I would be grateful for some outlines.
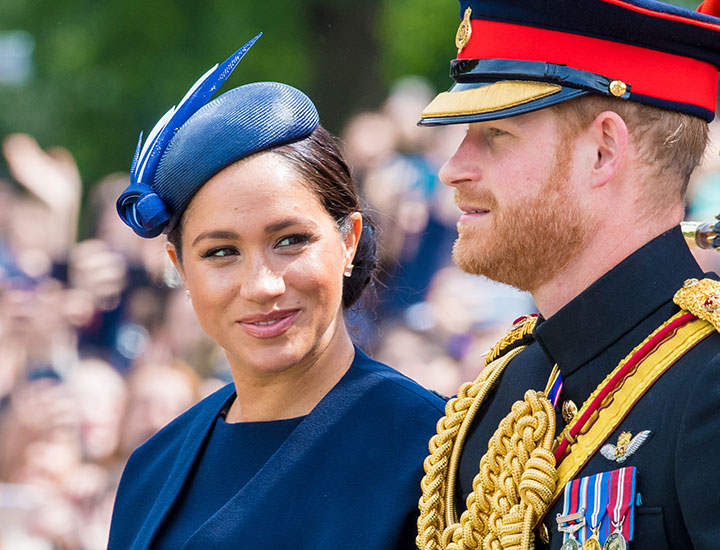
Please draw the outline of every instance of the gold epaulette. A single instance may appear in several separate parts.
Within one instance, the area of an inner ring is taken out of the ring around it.
[[[513,325],[506,335],[495,344],[486,355],[484,360],[486,365],[497,359],[518,345],[527,344],[532,337],[532,333],[537,321],[537,315],[527,315],[517,320]]]
[[[716,330],[720,332],[720,281],[709,279],[704,279],[700,280],[693,278],[685,281],[683,288],[677,291],[673,299],[674,303],[684,310],[694,315],[699,318],[712,324]]]

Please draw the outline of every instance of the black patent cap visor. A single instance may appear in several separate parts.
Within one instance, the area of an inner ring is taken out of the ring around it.
[[[456,82],[451,89],[438,95],[424,110],[418,124],[424,126],[467,123],[505,118],[534,111],[590,93],[626,99],[630,99],[630,86],[603,76],[562,65],[538,62],[495,59],[470,59],[466,60],[454,60],[451,64],[451,75]]]

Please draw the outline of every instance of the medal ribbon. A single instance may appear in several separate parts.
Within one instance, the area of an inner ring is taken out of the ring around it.
[[[562,375],[556,364],[554,367],[547,385],[546,395],[553,407],[556,407],[559,401],[563,386],[563,380]]]
[[[619,526],[622,520],[622,525],[619,529],[626,541],[632,540],[634,528],[634,509],[636,467],[626,467],[614,471],[604,472],[570,481],[565,485],[564,492],[563,516],[567,516],[584,510],[584,525],[575,533],[574,538],[582,543],[593,535],[593,528],[597,529],[599,544],[604,544],[610,534],[617,530],[613,523]],[[563,538],[564,543],[571,535],[565,530]]]
[[[568,516],[577,513],[586,508],[586,484],[587,478],[571,480],[565,486],[564,493],[563,516]],[[577,530],[571,532],[567,530],[563,530],[563,542],[565,542],[571,537],[582,542],[585,526]],[[567,526],[575,525],[585,518],[580,519]]]
[[[608,522],[606,518],[606,503],[608,498],[607,489],[607,485],[604,481],[607,474],[606,472],[587,477],[587,483],[586,487],[587,493],[586,524],[587,536],[583,539],[586,540],[592,536],[593,532],[600,524],[604,529]]]
[[[606,511],[608,518],[612,518],[612,522],[608,521],[602,531],[605,538],[617,529],[610,523],[618,524],[622,521],[621,531],[625,539],[629,541],[633,539],[634,523],[634,499],[636,488],[636,467],[625,467],[608,473],[607,486],[608,497],[606,507]]]

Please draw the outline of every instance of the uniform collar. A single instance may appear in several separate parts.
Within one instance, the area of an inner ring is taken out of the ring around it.
[[[551,362],[559,365],[564,375],[568,375],[594,358],[621,338],[656,310],[669,302],[685,280],[691,277],[701,278],[703,273],[687,247],[680,228],[676,227],[657,237],[636,251],[599,279],[550,318],[541,320],[536,327],[534,336]]]

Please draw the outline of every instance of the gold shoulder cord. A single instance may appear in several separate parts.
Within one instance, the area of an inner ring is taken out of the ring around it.
[[[700,280],[693,278],[685,281],[683,287],[674,295],[674,301],[679,307],[712,324],[716,330],[720,331],[720,281],[705,279]]]
[[[526,347],[522,346],[514,349],[487,365],[474,382],[463,384],[456,397],[446,404],[446,415],[438,423],[438,432],[429,442],[430,455],[424,461],[426,474],[421,483],[423,494],[419,503],[420,510],[417,544],[421,550],[452,550],[479,548],[496,550],[531,549],[534,541],[533,527],[552,501],[556,481],[555,462],[552,450],[555,428],[554,409],[543,393],[528,389],[523,400],[515,403],[490,440],[487,452],[480,461],[479,472],[473,481],[473,491],[467,499],[467,508],[458,521],[454,505],[454,488],[462,446],[475,414],[510,361]],[[488,356],[492,359],[532,330],[536,321],[531,317],[524,327],[515,326]]]

